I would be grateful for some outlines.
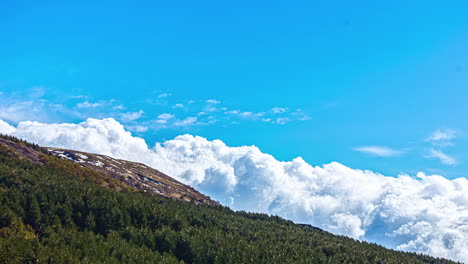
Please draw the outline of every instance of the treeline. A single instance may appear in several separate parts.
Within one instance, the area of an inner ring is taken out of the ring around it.
[[[214,207],[158,198],[139,192],[104,188],[86,177],[75,177],[83,173],[34,164],[16,157],[12,153],[0,150],[0,263],[279,263],[455,263],[450,261],[426,256],[389,250],[379,246],[328,233],[311,227],[298,225],[278,217],[242,212],[234,212],[225,206]]]
[[[22,146],[28,147],[33,149],[37,151],[40,151],[46,153],[48,152],[45,149],[34,143],[31,143],[25,140],[12,136],[5,134],[0,133],[0,138],[3,139],[16,143],[20,144]]]

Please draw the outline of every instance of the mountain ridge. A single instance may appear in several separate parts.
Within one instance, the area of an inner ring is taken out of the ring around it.
[[[118,180],[133,188],[156,195],[199,204],[206,204],[214,206],[220,205],[219,202],[213,200],[208,196],[196,190],[191,186],[184,184],[169,176],[157,170],[142,163],[134,162],[121,159],[117,159],[110,156],[59,148],[45,147],[52,155],[64,159],[69,160],[87,168],[107,174],[110,177]]]
[[[51,155],[60,159],[72,162],[84,168],[97,172],[102,173],[113,179],[118,181],[129,187],[139,191],[147,192],[153,195],[199,204],[207,204],[213,206],[220,206],[219,202],[213,200],[208,196],[200,192],[188,185],[184,184],[169,176],[159,171],[144,164],[115,158],[109,156],[67,149],[40,146],[22,141],[17,142],[0,138],[0,145],[4,145],[21,157],[42,165],[46,163],[48,159],[46,155]]]

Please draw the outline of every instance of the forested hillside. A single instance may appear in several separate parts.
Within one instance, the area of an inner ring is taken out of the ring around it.
[[[328,233],[312,227],[299,225],[278,217],[242,212],[234,212],[227,207],[203,205],[152,196],[146,193],[135,191],[112,180],[105,183],[102,175],[80,170],[73,162],[57,159],[54,166],[34,163],[26,159],[20,159],[16,154],[0,144],[0,263],[455,263],[450,261],[416,254],[389,250],[379,246]],[[39,147],[22,143],[30,147]]]

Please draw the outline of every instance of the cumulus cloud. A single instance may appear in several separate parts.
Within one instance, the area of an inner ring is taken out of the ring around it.
[[[362,147],[357,147],[353,149],[357,151],[375,156],[384,157],[389,157],[396,156],[402,154],[402,151],[392,149],[388,147],[382,146],[360,146]]]
[[[47,124],[35,122],[20,122],[15,130],[0,122],[0,132],[8,130],[10,134],[29,140],[42,145],[77,149],[145,163],[193,186],[234,209],[276,214],[298,222],[311,224],[329,231],[361,239],[369,239],[394,248],[425,253],[468,262],[468,209],[468,181],[465,177],[450,180],[438,175],[419,173],[415,176],[403,175],[390,177],[366,170],[353,169],[336,162],[318,166],[312,166],[299,157],[289,161],[279,161],[272,156],[262,152],[255,146],[230,147],[219,140],[210,141],[199,136],[183,135],[150,148],[143,139],[133,136],[119,123],[112,119],[90,119],[78,124]]]
[[[17,129],[6,122],[0,119],[0,134],[11,134],[15,132],[16,130]]]
[[[133,137],[130,132],[126,131],[123,125],[111,118],[101,120],[89,118],[86,122],[76,124],[70,123],[50,124],[28,121],[19,122],[14,132],[9,134],[46,146],[84,150],[90,152],[126,157],[134,161],[138,160],[137,156],[149,150],[143,138]],[[0,126],[0,133],[8,133],[4,130],[4,126]]]

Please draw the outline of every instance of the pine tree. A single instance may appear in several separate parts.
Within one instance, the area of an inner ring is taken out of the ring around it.
[[[85,222],[85,226],[88,230],[93,231],[94,231],[96,227],[96,223],[94,215],[91,211],[90,213],[86,218]]]
[[[35,229],[37,230],[39,228],[41,219],[41,211],[36,196],[32,195],[29,198],[29,204],[27,213],[26,218],[26,223],[30,225]]]

